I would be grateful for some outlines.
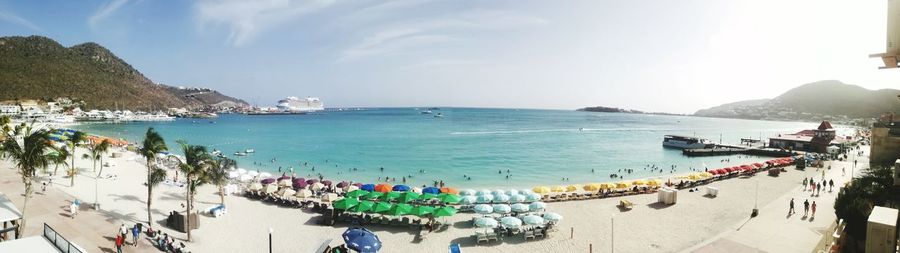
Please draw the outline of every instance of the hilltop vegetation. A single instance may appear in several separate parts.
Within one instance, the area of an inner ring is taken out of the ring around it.
[[[115,107],[142,110],[157,110],[172,107],[198,108],[225,101],[247,104],[243,101],[225,96],[214,91],[200,99],[173,91],[180,89],[154,83],[126,62],[102,46],[91,42],[81,44],[66,48],[50,38],[37,36],[27,37],[0,37],[0,86],[5,91],[0,93],[0,100],[37,99],[50,100],[57,97],[66,97],[85,102],[87,109],[111,109]]]

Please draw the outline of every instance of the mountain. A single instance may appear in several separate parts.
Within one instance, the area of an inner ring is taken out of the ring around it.
[[[158,110],[172,107],[201,108],[224,101],[230,101],[236,104],[246,104],[246,102],[219,94],[213,97],[208,101],[177,92],[178,88],[154,83],[129,64],[99,44],[88,42],[67,48],[49,38],[39,36],[17,37],[0,37],[0,86],[5,91],[0,93],[0,100],[35,99],[51,100],[58,97],[66,97],[76,101],[80,100],[85,102],[85,109],[105,109],[124,108],[138,110]]]
[[[634,110],[625,109],[610,107],[599,106],[595,106],[593,107],[588,107],[577,109],[577,111],[597,112],[601,112],[622,113],[635,113],[640,114],[645,112]]]
[[[899,90],[893,89],[869,90],[856,85],[847,84],[834,80],[825,80],[801,85],[771,99],[750,100],[731,103],[697,111],[694,115],[699,116],[756,119],[793,120],[849,119],[860,119],[877,117],[888,112],[900,112]]]

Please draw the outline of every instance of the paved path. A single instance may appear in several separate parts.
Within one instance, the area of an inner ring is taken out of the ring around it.
[[[863,169],[868,167],[868,157],[864,156],[857,158],[851,154],[849,161],[831,161],[831,170],[827,169],[827,163],[824,169],[807,168],[804,172],[818,181],[822,181],[822,171],[825,170],[825,178],[835,180],[835,186],[834,190],[821,192],[817,195],[801,186],[801,182],[797,182],[798,186],[769,204],[760,208],[759,216],[752,218],[748,218],[734,225],[732,230],[727,231],[682,252],[708,253],[713,252],[813,252],[821,243],[823,235],[831,235],[830,227],[836,220],[836,215],[833,208],[835,199],[839,190],[839,185],[843,185],[850,180],[851,170],[858,175]],[[806,199],[817,204],[817,211],[815,215],[804,216],[803,203]],[[789,203],[792,197],[795,202],[795,214],[788,214]],[[857,169],[853,170],[853,159],[859,159]],[[841,168],[846,168],[846,173],[842,173]],[[868,146],[862,148],[868,151]]]

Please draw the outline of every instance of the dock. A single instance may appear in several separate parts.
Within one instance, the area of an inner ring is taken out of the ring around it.
[[[706,156],[736,155],[739,154],[776,157],[785,157],[794,155],[794,153],[786,150],[777,149],[760,146],[755,147],[747,146],[738,146],[732,145],[716,144],[713,148],[693,149],[683,149],[683,155],[691,157]]]

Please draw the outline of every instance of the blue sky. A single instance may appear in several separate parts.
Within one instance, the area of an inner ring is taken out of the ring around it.
[[[320,96],[328,106],[455,106],[571,109],[595,105],[682,113],[737,100],[773,97],[800,84],[826,79],[837,79],[872,89],[900,88],[898,71],[876,70],[880,61],[866,56],[884,51],[885,1],[796,0],[716,1],[712,0],[578,1],[451,1],[423,0],[377,1],[318,0],[308,1],[274,0],[243,1],[231,0],[163,1],[142,0],[32,1],[0,1],[0,36],[41,34],[68,46],[90,41],[104,45],[154,81],[172,85],[210,87],[263,106],[285,96]]]

